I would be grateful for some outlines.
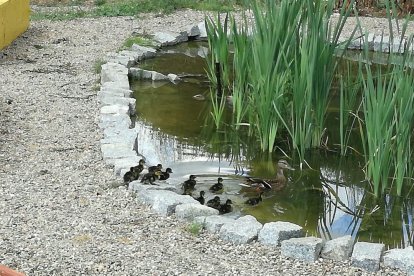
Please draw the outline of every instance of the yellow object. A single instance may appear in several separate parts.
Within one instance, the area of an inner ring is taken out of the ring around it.
[[[29,0],[0,0],[0,50],[8,45],[27,29],[29,25],[30,9]]]

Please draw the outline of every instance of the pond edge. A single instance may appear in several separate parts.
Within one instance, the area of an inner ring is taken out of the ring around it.
[[[200,224],[209,231],[216,233],[224,240],[237,244],[257,241],[265,244],[263,236],[267,230],[277,243],[269,246],[281,246],[282,256],[288,257],[307,262],[316,262],[320,257],[340,261],[351,261],[351,265],[370,271],[379,271],[381,261],[383,266],[400,269],[411,274],[414,274],[414,252],[411,246],[404,249],[393,249],[386,252],[384,244],[360,242],[353,243],[351,236],[342,237],[326,242],[316,237],[300,237],[304,233],[293,235],[283,227],[269,223],[262,225],[253,217],[248,215],[235,219],[223,221],[219,218],[228,219],[223,216],[219,216],[208,207],[201,205],[190,196],[184,196],[168,190],[170,187],[156,186],[145,186],[135,181],[130,183],[129,190],[133,191],[141,203],[148,205],[159,214],[166,216],[174,214],[181,220]],[[114,173],[122,182],[122,176],[133,166],[137,165],[140,159],[146,159],[136,151],[136,143],[138,132],[134,127],[130,117],[135,115],[135,100],[130,89],[129,78],[151,79],[153,81],[168,80],[174,83],[179,80],[172,74],[166,76],[157,72],[131,68],[140,61],[154,57],[159,48],[184,42],[194,38],[205,39],[206,35],[204,21],[177,33],[165,32],[158,32],[154,34],[154,40],[158,41],[156,48],[139,46],[134,44],[130,49],[109,54],[107,62],[101,65],[101,87],[97,94],[100,108],[99,121],[98,125],[103,132],[104,137],[100,140],[101,150],[104,162],[114,168]],[[362,49],[366,43],[371,51],[380,51],[388,53],[390,49],[400,51],[403,47],[399,44],[390,44],[390,38],[369,34],[366,38],[358,38],[352,41],[348,49]],[[336,252],[332,255],[326,253],[328,249]],[[345,250],[346,254],[337,254],[341,250]],[[297,227],[293,224],[293,230]]]

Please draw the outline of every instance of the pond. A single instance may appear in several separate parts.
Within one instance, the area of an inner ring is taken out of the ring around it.
[[[169,182],[178,186],[192,174],[197,175],[197,188],[193,195],[197,197],[200,190],[208,191],[209,187],[217,182],[217,177],[223,177],[225,188],[221,195],[222,201],[229,198],[233,201],[234,211],[229,216],[237,216],[250,213],[263,223],[274,221],[288,221],[302,226],[309,234],[329,239],[349,234],[360,241],[381,242],[392,248],[405,247],[413,243],[413,220],[414,207],[413,200],[388,194],[380,198],[376,198],[368,187],[362,170],[364,159],[354,154],[341,159],[337,153],[323,150],[311,151],[306,158],[310,168],[300,169],[298,163],[293,160],[288,161],[297,170],[285,172],[288,179],[287,185],[279,191],[269,191],[263,194],[263,201],[254,207],[243,203],[249,198],[258,196],[258,191],[239,185],[245,181],[244,176],[249,175],[265,178],[272,178],[276,173],[276,163],[283,156],[262,154],[255,141],[250,141],[247,137],[239,137],[230,131],[216,133],[212,122],[208,120],[210,110],[209,85],[205,70],[205,56],[208,50],[206,43],[192,42],[161,50],[157,58],[144,61],[139,67],[167,74],[171,72],[182,77],[183,81],[177,84],[166,82],[134,81],[132,85],[137,102],[137,116],[135,124],[139,130],[138,151],[146,157],[149,164],[161,163],[173,169],[174,173]],[[328,119],[331,125],[338,124],[336,101],[333,101]],[[202,94],[206,99],[201,101],[192,97]],[[207,191],[207,200],[215,196]],[[231,106],[226,112],[231,113]]]

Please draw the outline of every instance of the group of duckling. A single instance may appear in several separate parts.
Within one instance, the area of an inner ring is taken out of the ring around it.
[[[147,167],[148,172],[142,175],[141,179],[141,183],[155,185],[154,181],[159,180],[167,180],[173,172],[171,168],[167,168],[163,173],[162,168],[163,170],[162,164],[157,164],[159,165]],[[145,163],[146,163],[144,159],[140,159],[138,165],[130,168],[130,171],[129,171],[123,175],[124,183],[127,184],[133,181],[138,180],[142,172],[143,172]]]
[[[295,170],[288,163],[286,160],[282,159],[277,162],[277,173],[275,179],[265,179],[249,177],[246,177],[246,183],[240,184],[242,186],[255,188],[258,192],[258,197],[253,197],[246,200],[244,203],[252,206],[257,205],[263,200],[262,196],[265,191],[270,189],[278,191],[282,189],[286,182],[286,178],[284,175],[284,170]],[[224,214],[233,212],[232,201],[228,198],[223,205],[221,199],[218,195],[206,202],[205,195],[205,191],[201,190],[199,196],[194,198],[202,204],[218,210],[220,214]],[[141,179],[141,183],[146,184],[157,185],[153,182],[157,180],[167,180],[172,172],[172,168],[167,168],[163,173],[162,168],[163,170],[162,163],[157,165],[148,167],[148,173],[144,174]],[[124,176],[124,182],[127,183],[139,179],[140,175],[144,171],[145,160],[141,159],[138,165],[130,168],[130,170]],[[190,175],[188,180],[184,181],[181,186],[183,191],[183,194],[192,196],[192,192],[195,191],[197,182],[196,179],[196,175]],[[223,190],[223,178],[218,176],[217,183],[210,186],[209,191],[214,194],[221,193]]]

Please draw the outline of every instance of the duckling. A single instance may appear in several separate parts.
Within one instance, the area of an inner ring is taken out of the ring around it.
[[[208,201],[207,201],[206,205],[209,207],[219,210],[220,208],[220,198],[219,196],[215,196],[214,198]]]
[[[246,177],[247,181],[252,187],[257,186],[262,186],[266,188],[266,189],[270,189],[275,188],[280,189],[284,187],[286,183],[286,178],[284,175],[284,170],[286,169],[290,170],[294,170],[287,162],[286,160],[282,159],[278,161],[276,178],[274,179],[262,179],[258,178]]]
[[[183,195],[191,195],[191,193],[195,188],[196,182],[195,178],[197,177],[194,175],[190,175],[188,180],[185,181],[182,185],[182,187],[184,191]]]
[[[173,172],[171,168],[167,168],[165,172],[161,172],[161,174],[159,178],[159,180],[166,180],[170,177],[170,173],[174,173]]]
[[[130,167],[130,170],[124,174],[123,179],[125,184],[127,184],[135,180],[136,180],[136,174],[134,168],[135,167]]]
[[[219,214],[224,214],[229,213],[233,211],[233,207],[231,206],[232,202],[230,199],[227,199],[226,203],[225,204],[221,204],[219,208]]]
[[[140,163],[136,166],[134,168],[135,171],[138,175],[139,177],[139,174],[143,171],[144,167],[145,161],[144,159],[140,159],[139,162]],[[137,177],[136,179],[138,179]]]
[[[157,171],[161,171],[162,169],[162,164],[157,164],[156,166],[152,166],[148,167],[148,171],[149,173]]]
[[[245,201],[246,204],[253,205],[253,206],[259,204],[262,200],[262,196],[263,192],[262,191],[259,195],[259,197],[255,198],[251,198]]]
[[[141,180],[141,183],[148,184],[148,182],[152,185],[157,185],[153,183],[155,182],[154,181],[158,180],[161,174],[161,171],[156,171],[154,172],[150,172],[144,175]]]
[[[200,202],[201,205],[204,205],[205,201],[204,194],[205,196],[205,192],[204,191],[200,191],[200,196],[196,198],[195,199]]]
[[[215,193],[223,189],[223,178],[219,177],[218,180],[218,182],[212,186],[211,186],[209,190],[214,193]]]

